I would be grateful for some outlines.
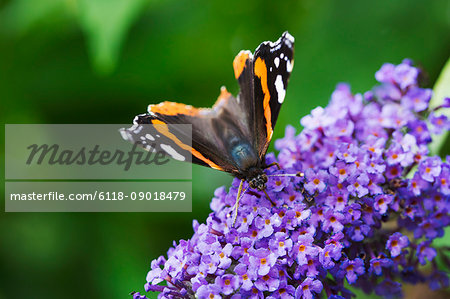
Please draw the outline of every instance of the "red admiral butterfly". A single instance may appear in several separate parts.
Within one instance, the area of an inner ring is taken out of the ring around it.
[[[160,151],[161,149],[177,160],[190,160],[194,163],[230,173],[242,180],[238,193],[238,201],[244,180],[248,182],[250,187],[261,191],[265,191],[267,179],[264,169],[272,165],[266,165],[265,156],[271,140],[280,109],[285,97],[288,80],[294,64],[294,38],[286,31],[276,42],[264,42],[260,44],[253,55],[250,51],[241,51],[235,58],[233,64],[235,76],[240,86],[240,93],[236,99],[223,86],[217,101],[212,108],[195,108],[189,105],[171,102],[165,102],[155,105],[148,105],[148,113],[135,116],[133,128],[121,130],[124,138],[135,143],[145,139],[139,126],[143,124],[153,124],[159,137],[155,142],[157,148],[151,148],[147,144],[147,149]],[[192,124],[192,147],[182,141],[185,136],[170,128],[167,124]]]

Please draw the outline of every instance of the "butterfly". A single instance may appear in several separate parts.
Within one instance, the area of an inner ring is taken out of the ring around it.
[[[150,135],[154,142],[152,146],[145,144],[146,150],[163,151],[177,160],[186,160],[194,163],[230,173],[241,180],[236,203],[236,210],[244,181],[248,182],[249,187],[261,191],[265,191],[268,178],[263,169],[273,165],[266,165],[265,156],[273,135],[274,128],[282,105],[284,101],[289,78],[294,64],[294,38],[288,32],[284,32],[276,42],[263,42],[258,46],[253,54],[247,50],[240,51],[233,61],[234,74],[240,86],[240,93],[235,97],[223,87],[217,100],[212,108],[196,108],[189,105],[165,101],[159,104],[148,106],[148,112],[135,116],[132,127],[121,131],[123,138],[134,143],[138,143],[146,139],[147,131],[141,130],[143,125],[152,124],[155,131]],[[192,142],[190,146],[185,142],[186,138],[183,133],[172,129],[169,124],[192,124]]]

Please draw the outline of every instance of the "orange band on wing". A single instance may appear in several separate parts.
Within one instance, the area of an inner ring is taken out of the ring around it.
[[[168,115],[186,114],[187,115],[194,116],[198,115],[202,108],[196,108],[189,105],[182,104],[178,103],[166,101],[156,105],[149,105],[148,110],[150,112]]]
[[[246,63],[246,62],[249,58],[249,51],[241,51],[235,58],[233,62],[233,66],[235,75],[235,78],[238,79],[242,73],[245,67]]]
[[[267,136],[268,140],[271,140],[273,132],[271,121],[272,116],[270,106],[270,95],[267,83],[267,68],[265,63],[259,56],[254,65],[254,74],[260,78],[262,88],[264,95],[263,105],[264,111],[264,115],[266,120]]]
[[[209,165],[211,168],[224,171],[222,170],[224,169],[214,163],[210,160],[203,156],[201,153],[189,146],[180,141],[175,135],[170,132],[168,127],[167,124],[159,120],[153,118],[152,123],[152,124],[156,125],[155,129],[165,136],[173,141],[180,147],[185,150],[190,151],[195,157]]]
[[[218,107],[222,105],[223,101],[227,101],[231,97],[231,93],[228,92],[225,86],[222,86],[221,88],[221,92],[214,105],[213,104],[213,108],[214,108]]]

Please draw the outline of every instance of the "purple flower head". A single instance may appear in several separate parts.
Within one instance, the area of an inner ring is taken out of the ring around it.
[[[404,127],[409,121],[413,121],[415,119],[413,114],[411,111],[396,103],[388,103],[382,107],[381,115],[379,116],[381,119],[381,125],[385,128],[394,129],[398,129]]]
[[[402,105],[407,108],[413,110],[417,112],[420,112],[427,109],[428,108],[428,104],[430,100],[432,95],[432,91],[429,89],[424,89],[416,87],[409,89],[405,96],[402,99]]]
[[[206,285],[202,285],[202,286],[198,288],[197,293],[198,297],[201,298],[219,299],[223,297],[221,296],[220,295],[221,291],[221,287],[219,285],[215,284],[208,284]]]
[[[388,179],[392,179],[400,177],[402,175],[403,167],[397,164],[397,165],[388,166],[386,170],[385,174]]]
[[[386,154],[387,158],[386,160],[389,165],[392,165],[400,163],[404,160],[406,155],[403,151],[402,147],[401,146],[397,144],[393,144],[389,149]]]
[[[348,279],[346,280],[351,284],[355,283],[358,277],[359,276],[365,273],[365,270],[363,260],[359,258],[354,259],[356,260],[348,260],[348,259],[343,262],[340,267],[340,277],[344,276]]]
[[[275,264],[276,260],[274,253],[271,253],[269,249],[259,248],[261,249],[251,250],[249,261],[250,263],[250,267],[256,270],[259,276],[260,275],[266,275]]]
[[[316,191],[321,192],[326,188],[326,183],[327,173],[324,171],[320,170],[316,173],[311,169],[307,169],[305,173],[305,177],[306,177],[308,183],[306,184],[305,185],[305,189],[311,194],[312,194]]]
[[[295,288],[291,285],[287,285],[280,287],[275,293],[275,298],[287,299],[294,298],[295,292]]]
[[[441,106],[443,108],[450,108],[450,97],[444,97],[444,100]]]
[[[367,174],[363,173],[359,175],[355,175],[349,178],[348,181],[350,183],[347,188],[351,195],[358,197],[362,197],[366,195],[369,191],[367,187],[369,183],[369,178]]]
[[[275,143],[275,148],[278,150],[287,149],[292,152],[295,152],[296,150],[295,136],[296,130],[293,126],[289,125],[288,125],[285,130],[285,137],[281,139],[276,140]]]
[[[427,125],[425,121],[421,120],[413,120],[409,122],[408,121],[408,126],[412,135],[415,136],[419,143],[426,143],[424,144],[431,142],[431,137],[430,132]]]
[[[304,116],[301,120],[301,125],[308,129],[312,130],[318,128],[326,126],[331,123],[330,122],[331,118],[329,118],[325,117],[326,113],[325,109],[319,106],[313,110],[312,109],[311,115]]]
[[[325,135],[328,136],[341,136],[339,137],[347,136],[351,136],[354,130],[354,124],[351,120],[343,119],[339,119],[333,126],[329,126],[325,131]]]
[[[235,267],[234,271],[239,278],[240,284],[242,289],[245,290],[249,291],[252,289],[253,285],[253,281],[257,279],[257,274],[255,271],[251,271],[246,264],[240,263]]]
[[[414,175],[414,176],[409,182],[409,188],[415,196],[418,196],[419,195],[428,188],[430,184],[421,177],[420,173],[416,172]]]
[[[376,80],[382,83],[393,83],[394,81],[395,67],[396,66],[390,63],[385,63],[375,74],[375,76]]]
[[[385,258],[374,258],[370,260],[370,264],[369,273],[374,273],[375,275],[380,276],[382,273],[382,268],[388,268],[392,266],[393,265],[393,261],[391,259]]]
[[[436,270],[430,275],[429,282],[430,289],[435,290],[443,289],[448,288],[449,284],[449,280],[448,273]]]
[[[278,289],[278,288],[280,284],[279,273],[277,269],[276,268],[272,268],[269,273],[261,277],[259,277],[255,283],[255,286],[258,290],[263,291],[268,291],[272,292]]]
[[[300,285],[299,285],[295,292],[295,297],[298,298],[310,299],[314,298],[314,297],[313,293],[317,293],[317,294],[321,292],[323,287],[322,283],[318,280],[313,280],[315,279],[307,277]]]
[[[344,225],[342,224],[344,220],[344,216],[342,213],[328,209],[325,214],[325,218],[323,222],[323,231],[328,232],[332,229],[333,233],[337,233],[343,230]]]
[[[424,241],[418,245],[417,252],[418,252],[417,256],[421,265],[425,265],[426,264],[426,260],[430,261],[434,259],[435,258],[437,254],[435,249],[430,247],[430,243],[432,243],[428,241]]]
[[[278,192],[289,186],[292,182],[290,177],[277,176],[279,177],[274,177],[269,180],[267,184],[267,188],[274,191],[274,192]]]
[[[348,144],[343,143],[345,144],[340,145],[337,153],[337,157],[342,160],[343,160],[348,163],[352,163],[356,161],[359,150],[357,146],[351,143],[346,143]]]
[[[402,291],[401,284],[397,282],[390,279],[386,279],[383,281],[375,287],[375,293],[380,296],[382,296],[386,298],[399,298],[403,297]]]
[[[362,241],[371,231],[370,226],[369,226],[365,224],[361,221],[360,220],[356,220],[348,229],[348,233],[351,239],[356,242]]]
[[[333,267],[335,264],[334,260],[335,261],[339,260],[340,259],[342,254],[341,252],[341,248],[340,248],[334,244],[329,244],[325,246],[325,248],[320,252],[319,256],[319,260],[325,269],[329,269]]]
[[[255,226],[259,229],[258,234],[258,239],[265,238],[263,237],[268,237],[273,234],[274,230],[274,228],[278,227],[281,223],[281,220],[278,214],[275,214],[271,215],[269,210],[265,208],[261,208],[262,212],[261,216],[258,216],[255,220]]]
[[[132,292],[133,298],[134,299],[146,299],[148,298],[144,295],[142,295],[138,292],[134,292],[133,294]]]
[[[417,68],[413,67],[412,66],[408,64],[403,63],[395,67],[395,69],[393,77],[394,81],[399,85],[401,89],[405,89],[408,87],[417,83],[417,77],[419,73]]]
[[[326,200],[326,204],[331,207],[333,207],[334,210],[338,211],[342,211],[347,206],[348,200],[349,195],[348,192],[344,192],[347,190],[341,190],[343,191],[331,192],[330,191],[330,195],[327,196]]]
[[[273,238],[269,241],[269,245],[272,252],[273,252],[278,256],[283,256],[287,254],[291,249],[293,245],[293,244],[292,240],[287,238],[287,234],[283,232],[278,232],[275,234],[275,238]]]
[[[419,165],[419,172],[422,178],[426,181],[430,182],[434,182],[435,178],[439,176],[441,171],[441,161],[439,157],[430,157],[422,161]]]
[[[375,210],[379,212],[381,214],[385,214],[387,211],[389,205],[393,200],[394,197],[392,195],[388,194],[383,194],[376,196],[374,200],[374,206]]]
[[[296,245],[294,245],[292,253],[296,258],[298,265],[303,265],[307,264],[308,260],[307,259],[308,256],[316,256],[319,252],[318,248],[312,244],[313,240],[312,236],[307,235],[303,235],[299,237]]]
[[[212,212],[203,224],[193,221],[194,234],[190,239],[174,243],[167,253],[167,257],[160,257],[152,262],[144,290],[159,293],[161,298],[182,298],[186,297],[207,298],[312,298],[327,296],[331,298],[353,298],[347,283],[368,293],[373,292],[387,298],[401,295],[401,284],[428,282],[433,289],[448,285],[448,275],[435,269],[438,261],[443,261],[442,251],[435,239],[444,236],[444,231],[450,224],[450,165],[436,156],[431,156],[427,147],[432,137],[431,133],[448,130],[448,119],[437,115],[450,105],[450,100],[435,108],[428,107],[432,91],[418,87],[419,70],[406,60],[399,65],[385,64],[375,75],[382,84],[363,94],[352,94],[349,84],[338,84],[327,107],[318,107],[302,119],[303,131],[296,135],[294,127],[287,127],[284,138],[275,142],[279,154],[268,153],[265,157],[266,166],[277,161],[282,168],[272,167],[263,170],[269,177],[266,188],[267,194],[251,189],[245,181],[235,224],[234,210],[240,179],[234,179],[229,189],[222,187],[215,191],[210,205]],[[135,299],[146,299],[139,293],[134,293]],[[298,173],[305,173],[300,177],[292,177]]]
[[[338,182],[341,183],[350,175],[354,175],[354,173],[356,169],[356,165],[354,164],[348,164],[343,161],[338,161],[335,165],[330,167],[330,173],[336,177],[338,178]]]
[[[443,164],[443,166],[441,169],[441,173],[439,177],[437,179],[438,182],[440,187],[440,191],[445,195],[447,196],[450,195],[450,167],[447,161],[447,164]]]
[[[447,116],[443,114],[438,116],[434,113],[430,113],[429,120],[432,126],[431,127],[431,132],[435,134],[441,134],[444,132],[448,131],[450,128],[450,121]]]
[[[395,257],[401,254],[403,248],[404,248],[409,245],[409,241],[408,237],[405,236],[398,232],[397,232],[392,235],[389,238],[386,245],[386,249],[388,249],[393,257]]]
[[[237,277],[233,275],[229,274],[224,274],[226,275],[216,277],[215,281],[215,285],[216,285],[220,288],[221,292],[225,295],[229,295],[238,288],[239,284],[239,281]]]

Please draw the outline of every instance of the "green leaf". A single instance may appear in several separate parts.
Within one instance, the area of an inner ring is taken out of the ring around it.
[[[54,24],[56,18],[63,18],[70,13],[70,6],[68,1],[54,0],[43,0],[37,1],[19,0],[9,2],[1,12],[0,10],[1,31],[13,34],[23,35],[38,25],[42,23]]]
[[[433,98],[431,99],[430,106],[432,108],[436,107],[442,104],[445,97],[450,97],[450,59],[449,59],[443,69],[433,89]],[[448,131],[447,131],[440,135],[432,135],[432,142],[429,147],[432,155],[438,155],[440,150],[445,143],[448,136]],[[446,108],[438,111],[440,113],[444,114],[450,118],[450,108]]]
[[[78,0],[79,16],[79,21],[84,32],[87,38],[89,53],[94,67],[97,72],[104,75],[112,72],[116,66],[121,48],[127,33],[133,23],[138,17],[148,0]]]

